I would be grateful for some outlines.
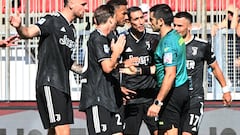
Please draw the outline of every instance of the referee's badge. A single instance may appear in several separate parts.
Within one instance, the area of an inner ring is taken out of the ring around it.
[[[192,47],[192,55],[197,55],[198,47]]]
[[[104,50],[105,53],[109,53],[110,52],[110,48],[109,48],[108,44],[104,44],[103,46]]]

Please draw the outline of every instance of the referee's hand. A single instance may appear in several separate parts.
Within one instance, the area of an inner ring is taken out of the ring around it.
[[[149,107],[147,114],[147,116],[152,117],[157,117],[159,112],[161,108],[160,106],[153,104]]]

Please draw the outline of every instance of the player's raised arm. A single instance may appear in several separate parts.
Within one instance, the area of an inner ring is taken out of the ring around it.
[[[21,21],[21,19],[19,14],[18,12],[15,16],[11,16],[9,21],[11,25],[15,28],[16,28],[17,31],[20,37],[25,39],[32,38],[39,35],[40,34],[40,30],[38,26],[36,25],[32,25],[28,27],[24,26],[22,26]]]

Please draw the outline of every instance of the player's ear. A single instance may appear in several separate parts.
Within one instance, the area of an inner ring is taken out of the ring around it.
[[[73,2],[70,0],[67,5],[68,5],[68,6],[71,10],[73,7]]]
[[[108,19],[110,24],[113,24],[113,18],[112,17],[108,17],[110,18]]]

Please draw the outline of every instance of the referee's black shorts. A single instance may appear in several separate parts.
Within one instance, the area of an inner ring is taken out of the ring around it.
[[[135,135],[139,134],[140,129],[142,122],[143,121],[144,121],[150,132],[152,134],[156,131],[158,130],[158,125],[157,120],[155,117],[151,117],[147,116],[147,112],[149,107],[153,104],[153,100],[151,100],[145,103],[133,104],[124,105],[123,107],[121,107],[122,116],[124,116],[124,124],[125,122],[124,130],[124,134],[129,135]]]
[[[182,114],[184,114],[183,111],[187,111],[188,111],[189,107],[189,98],[188,85],[189,85],[188,81],[182,85],[178,87],[172,88],[163,102],[163,106],[161,108],[159,115],[159,130],[165,131],[171,129],[173,125],[176,128],[181,128],[180,126]],[[188,112],[184,112],[186,113]]]
[[[42,86],[37,89],[36,94],[37,104],[40,115],[43,125],[45,129],[52,128],[59,125],[72,124],[73,124],[73,112],[72,103],[70,95],[67,94],[53,87],[49,86]]]

